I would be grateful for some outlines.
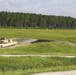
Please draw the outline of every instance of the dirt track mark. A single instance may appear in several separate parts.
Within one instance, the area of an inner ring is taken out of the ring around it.
[[[33,57],[59,57],[72,58],[76,58],[76,56],[67,56],[55,55],[0,55],[2,57],[30,57],[28,56]]]
[[[76,70],[71,70],[73,71],[67,71],[55,72],[48,72],[36,74],[30,74],[33,75],[76,75]]]

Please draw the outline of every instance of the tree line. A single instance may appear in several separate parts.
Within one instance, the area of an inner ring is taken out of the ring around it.
[[[16,12],[9,12],[1,11],[0,14],[0,27],[9,27],[24,28],[45,28],[49,29],[56,28],[67,28],[76,29],[76,18],[73,18],[69,16],[68,17],[66,16],[62,16],[48,15],[44,15],[32,13],[28,13]]]

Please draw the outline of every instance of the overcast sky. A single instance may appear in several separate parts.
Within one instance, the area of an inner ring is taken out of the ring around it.
[[[23,12],[28,13],[26,12],[31,13],[43,14],[50,15],[55,15],[59,16],[59,15],[75,17],[76,19],[76,0],[0,0],[0,11],[4,11],[19,12]]]

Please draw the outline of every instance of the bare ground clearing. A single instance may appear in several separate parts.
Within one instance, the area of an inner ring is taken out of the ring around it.
[[[36,74],[30,74],[33,75],[76,75],[76,70],[70,70],[72,71],[67,71],[55,72],[48,72]]]

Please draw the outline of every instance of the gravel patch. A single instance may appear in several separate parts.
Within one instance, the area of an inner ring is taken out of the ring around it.
[[[33,39],[25,38],[14,38],[13,41],[17,41],[19,43],[28,43],[26,44],[31,43],[37,41],[37,39]]]
[[[73,71],[69,71],[57,72],[48,72],[36,74],[30,74],[33,75],[76,75],[76,70],[71,70]]]

